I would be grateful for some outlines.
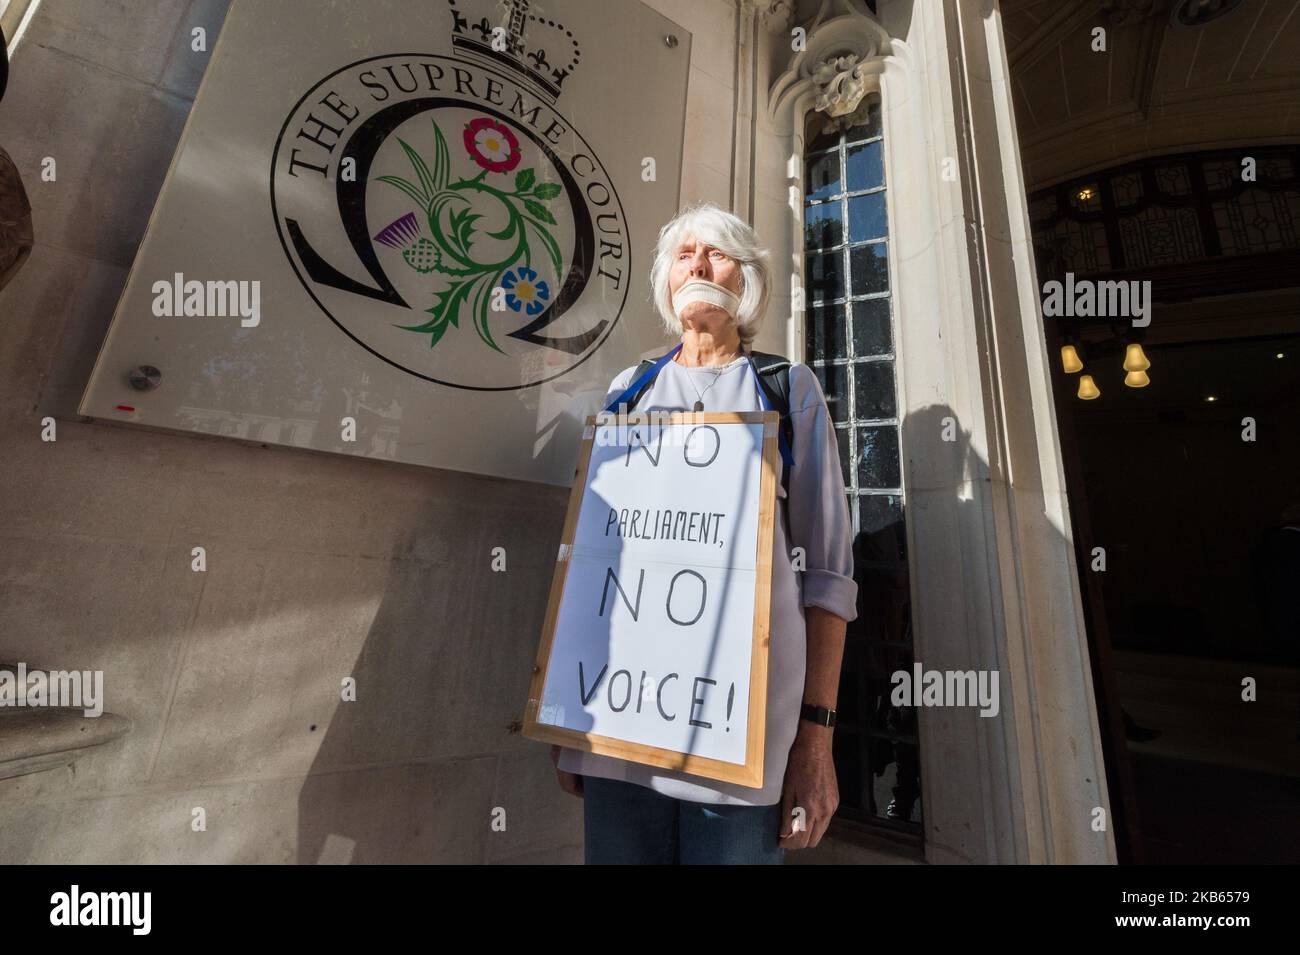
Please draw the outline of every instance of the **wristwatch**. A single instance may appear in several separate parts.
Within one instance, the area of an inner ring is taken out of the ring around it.
[[[805,702],[801,709],[801,718],[825,727],[834,727],[836,720],[836,711],[822,706],[815,706]]]

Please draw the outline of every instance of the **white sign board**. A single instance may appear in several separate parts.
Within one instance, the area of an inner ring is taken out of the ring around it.
[[[776,412],[662,414],[590,417],[571,497],[523,729],[532,738],[756,787],[761,786],[777,451]]]
[[[85,395],[80,412],[107,420],[567,485],[586,416],[594,412],[616,374],[663,340],[645,277],[658,230],[678,209],[690,34],[636,0],[509,0],[365,0],[235,0],[229,11]]]

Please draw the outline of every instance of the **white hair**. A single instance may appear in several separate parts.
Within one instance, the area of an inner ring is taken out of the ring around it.
[[[682,337],[683,328],[673,309],[669,285],[669,276],[677,251],[686,237],[693,236],[700,242],[716,248],[738,262],[741,273],[741,294],[735,322],[742,346],[748,348],[756,336],[766,314],[770,296],[771,276],[767,250],[761,248],[755,230],[741,218],[713,203],[706,202],[683,209],[660,230],[650,274],[653,301],[669,335],[674,338]]]

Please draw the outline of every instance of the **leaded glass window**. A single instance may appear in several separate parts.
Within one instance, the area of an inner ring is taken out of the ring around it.
[[[919,834],[921,817],[919,751],[914,710],[890,704],[893,672],[913,666],[900,444],[900,414],[896,369],[893,298],[889,276],[889,209],[879,97],[873,96],[850,120],[829,124],[822,114],[809,114],[804,160],[805,360],[819,378],[835,426],[853,526],[855,574],[859,587],[859,616],[849,625],[834,742],[841,801],[839,816]]]
[[[1300,148],[1293,146],[1259,146],[1157,157],[1137,161],[1052,186],[1030,196],[1030,213],[1039,277],[1061,277],[1067,272],[1084,275],[1114,270],[1158,268],[1220,258],[1300,249]]]

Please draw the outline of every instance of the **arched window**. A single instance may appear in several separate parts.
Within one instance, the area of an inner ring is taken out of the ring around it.
[[[891,705],[892,672],[912,669],[912,643],[900,452],[900,424],[889,269],[889,217],[879,96],[871,94],[854,114],[831,122],[823,113],[809,113],[804,138],[804,287],[806,291],[805,360],[819,378],[834,422],[854,530],[855,576],[859,585],[859,617],[849,625],[834,742],[842,817],[920,834],[920,766],[915,711]]]

